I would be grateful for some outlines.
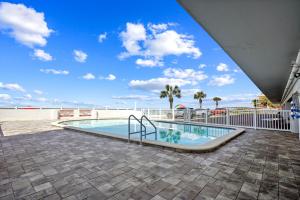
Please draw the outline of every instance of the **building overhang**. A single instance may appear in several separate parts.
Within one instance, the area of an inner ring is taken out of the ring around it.
[[[237,0],[177,0],[190,14],[228,54],[249,77],[260,90],[273,102],[281,102],[286,84],[292,69],[291,62],[296,59],[297,54],[300,47],[300,0],[249,0],[245,1]]]

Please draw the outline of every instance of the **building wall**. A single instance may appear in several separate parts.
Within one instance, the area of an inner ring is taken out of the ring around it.
[[[129,116],[129,115],[133,114],[137,117],[140,118],[142,114],[143,113],[139,111],[129,110],[96,110],[97,112],[97,116],[95,117],[99,119],[112,118],[128,118]]]
[[[283,103],[286,103],[291,100],[292,96],[296,93],[298,93],[296,92],[300,93],[300,80],[298,79],[297,78],[296,82],[291,90],[290,90],[285,99],[283,99]]]
[[[300,82],[299,78],[298,78],[293,86],[289,92],[286,97],[283,101],[283,108],[287,110],[291,109],[291,102],[293,102],[295,106],[296,104],[297,109],[300,109],[300,103],[299,105],[300,99]],[[291,132],[295,133],[299,135],[299,140],[300,138],[300,118],[292,118],[292,117],[290,118]]]
[[[0,109],[0,121],[16,121],[37,120],[58,120],[58,114],[60,109],[27,109],[29,110],[23,109]],[[63,118],[60,120],[69,119],[84,119],[91,118],[95,119],[116,118],[128,118],[129,115],[132,114],[136,115],[137,117],[141,117],[141,113],[140,111],[128,110],[92,110],[92,116],[90,117],[79,117],[79,111],[76,109],[74,109],[74,117],[70,118]]]
[[[32,120],[54,120],[58,119],[58,110],[60,109],[34,109],[30,110],[16,109],[0,109],[0,121],[13,121]]]

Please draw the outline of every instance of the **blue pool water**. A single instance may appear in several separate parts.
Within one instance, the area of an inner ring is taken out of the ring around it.
[[[157,128],[157,140],[164,142],[185,145],[197,145],[206,143],[217,138],[225,135],[229,133],[233,129],[227,128],[213,127],[197,125],[184,124],[180,124],[165,122],[153,122]],[[83,129],[89,131],[103,132],[128,138],[128,120],[79,120],[77,121],[73,121],[63,122],[63,124],[69,126]],[[131,132],[138,131],[140,130],[140,125],[132,121],[131,128]],[[149,124],[146,123],[147,132],[151,132],[154,131],[153,127]],[[145,136],[147,140],[155,140],[155,134]],[[131,138],[139,139],[139,134],[135,134],[130,136]]]

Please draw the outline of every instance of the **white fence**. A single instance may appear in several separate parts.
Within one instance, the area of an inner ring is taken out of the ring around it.
[[[58,108],[25,108],[27,109],[21,108],[0,108],[0,121],[24,121],[29,120],[27,121],[34,120],[55,120],[62,119],[60,120],[69,119],[94,119],[117,118],[128,118],[129,115],[133,114],[139,117],[141,116],[141,112],[132,110],[124,109],[88,109],[66,108],[62,109]],[[61,116],[62,111],[68,111],[65,116]],[[81,113],[81,111],[85,111],[85,113]]]
[[[244,127],[249,128],[275,130],[290,131],[290,110],[264,109],[260,109],[238,108],[240,109],[232,108],[212,110],[188,109],[182,110],[160,109],[112,109],[90,109],[90,116],[81,116],[79,112],[83,109],[73,109],[69,108],[69,110],[73,110],[74,115],[70,118],[75,118],[79,119],[86,118],[100,119],[109,118],[127,118],[131,113],[139,117],[143,114],[147,116],[149,119],[156,120],[169,120],[193,122],[208,124],[218,124],[222,125]],[[30,120],[56,120],[60,118],[59,115],[61,109],[56,108],[44,109],[45,108],[37,109],[18,109],[0,108],[0,121]]]
[[[165,120],[174,120],[175,118],[175,113],[174,115],[175,110],[167,109],[138,109],[138,111],[140,111],[150,119],[155,120],[160,120],[158,119]]]
[[[155,120],[161,119],[164,120],[173,120],[180,121],[195,122],[209,124],[215,124],[240,127],[260,129],[290,131],[290,110],[268,109],[244,109],[226,108],[228,109],[204,110],[197,109],[195,110],[187,110],[189,109],[181,110],[143,109],[140,110],[149,118]]]

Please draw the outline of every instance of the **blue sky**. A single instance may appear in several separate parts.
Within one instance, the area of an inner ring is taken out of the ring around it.
[[[168,108],[167,99],[159,99],[159,93],[166,83],[179,85],[182,90],[183,98],[175,100],[175,104],[180,103],[196,108],[199,104],[193,98],[193,93],[202,90],[207,94],[207,98],[204,102],[204,107],[213,107],[212,97],[217,96],[222,98],[221,106],[251,106],[250,100],[261,93],[257,88],[235,63],[218,45],[189,15],[175,0],[160,1],[156,0],[142,1],[133,0],[123,1],[119,0],[103,1],[63,1],[48,0],[44,1],[15,1],[1,2],[0,9],[0,106],[73,106],[90,107],[99,106],[122,107],[133,107],[136,101],[137,107],[154,107]]]

